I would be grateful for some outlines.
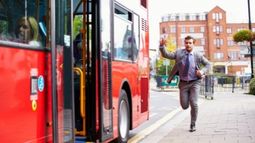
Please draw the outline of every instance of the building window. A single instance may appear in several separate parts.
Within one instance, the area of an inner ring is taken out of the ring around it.
[[[190,16],[188,15],[186,15],[185,18],[186,20],[190,20]]]
[[[195,31],[194,27],[190,27],[190,33],[194,33]]]
[[[216,25],[218,26],[213,26],[213,32],[216,32],[216,34],[220,34],[223,30],[223,28],[224,27],[220,26]]]
[[[177,22],[179,19],[179,15],[177,15],[175,19],[176,19]]]
[[[222,60],[224,58],[224,54],[222,53],[214,53],[214,59],[218,60]]]
[[[162,16],[162,22],[164,22],[168,21],[168,17],[164,16],[163,18]]]
[[[231,28],[227,28],[227,33],[230,34],[232,33],[232,29]]]
[[[223,39],[220,39],[220,45],[222,46],[224,44]]]
[[[185,16],[184,15],[180,15],[179,19],[180,17],[180,21],[185,21]]]
[[[214,12],[212,15],[212,19],[215,19],[216,15]]]
[[[217,26],[213,26],[213,32],[216,32],[217,30]]]
[[[222,13],[218,13],[219,15],[219,19],[222,19]]]
[[[242,30],[244,30],[244,28],[238,28],[237,31],[238,32]]]
[[[200,27],[200,32],[203,32],[201,33],[205,32],[205,27]]]
[[[219,34],[220,32],[220,27],[218,26],[216,26],[216,33]]]
[[[233,46],[234,45],[234,41],[232,40],[228,40],[227,42],[228,46]]]
[[[201,14],[199,17],[199,20],[206,20],[206,15],[205,14]]]
[[[219,16],[217,12],[216,14],[216,20],[215,18],[216,22],[219,22]]]
[[[190,15],[190,20],[194,20],[192,21],[196,20],[196,15],[192,14],[194,15]]]
[[[220,45],[221,47],[224,43],[223,39],[217,38],[218,39],[214,39],[214,45],[216,45],[216,48],[220,48]]]
[[[176,16],[174,15],[170,15],[169,18],[170,21],[175,21],[176,20]]]
[[[228,52],[228,57],[232,60],[238,60],[239,54],[239,52],[237,51],[232,51]]]
[[[219,48],[220,48],[220,39],[217,38],[216,41],[216,47]]]
[[[186,32],[186,28],[185,27],[181,27],[181,33],[185,33]]]
[[[200,20],[200,16],[198,15],[196,15],[196,20]]]
[[[214,13],[213,12],[212,17],[216,22],[219,22],[220,19],[222,19],[222,13]]]
[[[238,42],[237,44],[240,46],[246,46],[248,44],[245,42]]]
[[[176,26],[171,26],[170,29],[170,33],[176,33]]]
[[[216,34],[219,34],[220,33],[220,29],[219,26],[216,26]]]
[[[201,40],[201,45],[205,45],[205,39],[203,37]]]

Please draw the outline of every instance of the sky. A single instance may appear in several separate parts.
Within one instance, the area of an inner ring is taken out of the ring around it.
[[[148,0],[149,15],[150,37],[150,49],[154,49],[158,47],[159,35],[159,24],[162,16],[172,13],[193,13],[208,12],[216,6],[218,6],[225,10],[227,15],[227,22],[230,23],[248,23],[248,0]],[[255,0],[250,0],[250,4],[251,22],[255,22]]]

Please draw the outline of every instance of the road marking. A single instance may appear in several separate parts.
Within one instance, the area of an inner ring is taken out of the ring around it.
[[[150,126],[138,133],[133,137],[128,140],[128,143],[136,143],[148,135],[161,126],[169,120],[183,108],[180,107],[178,108],[173,111],[169,113],[165,116]]]

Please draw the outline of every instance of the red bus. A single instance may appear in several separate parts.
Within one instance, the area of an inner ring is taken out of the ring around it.
[[[0,5],[0,98],[0,111],[1,115],[0,122],[0,141],[11,143],[24,142],[28,143],[37,142],[108,142],[113,141],[124,142],[128,141],[129,130],[133,129],[145,121],[149,119],[149,40],[148,17],[147,0],[128,1],[119,0],[23,0],[1,0]]]

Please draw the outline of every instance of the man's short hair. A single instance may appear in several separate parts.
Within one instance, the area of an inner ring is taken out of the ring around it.
[[[193,37],[188,35],[189,36],[186,36],[184,40],[188,40],[192,39],[194,44],[196,41],[197,40]]]

